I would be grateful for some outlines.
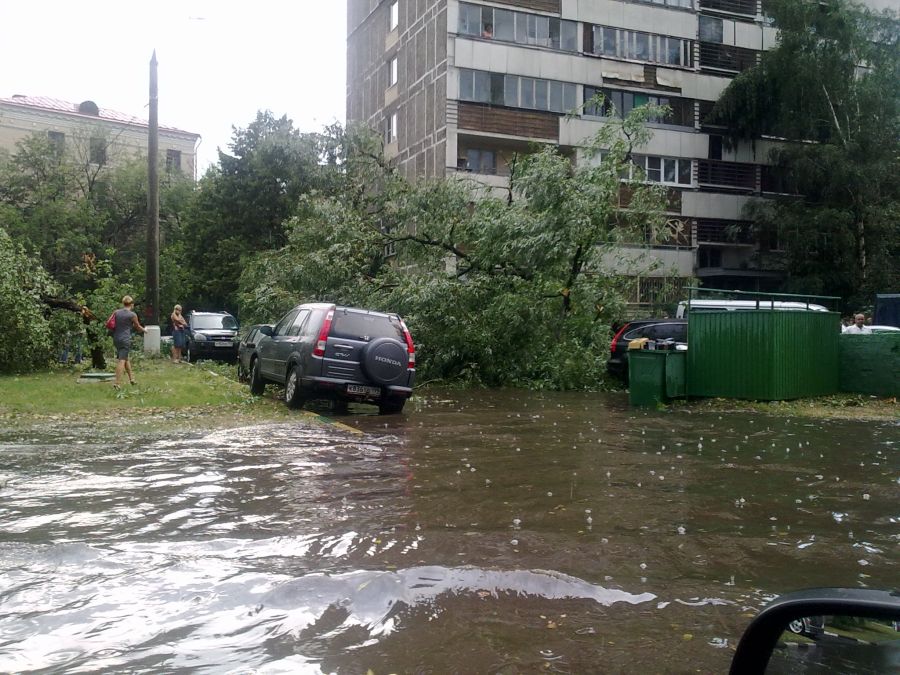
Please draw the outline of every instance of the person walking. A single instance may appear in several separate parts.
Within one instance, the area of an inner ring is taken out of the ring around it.
[[[865,317],[863,313],[859,313],[854,316],[854,323],[844,328],[842,332],[848,334],[871,334],[871,329],[865,323]]]
[[[185,346],[185,330],[187,323],[182,314],[182,308],[180,304],[176,304],[170,317],[173,333],[173,346],[171,360],[175,363],[181,363],[182,355],[182,351]]]
[[[119,389],[123,372],[127,373],[129,381],[132,385],[136,384],[134,379],[129,355],[133,331],[133,329],[143,334],[146,330],[140,323],[136,314],[133,310],[134,304],[132,297],[127,295],[122,298],[122,308],[115,312],[115,326],[113,336],[113,340],[116,351],[116,366],[114,388]]]

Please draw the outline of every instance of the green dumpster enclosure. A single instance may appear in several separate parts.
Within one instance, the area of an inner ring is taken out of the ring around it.
[[[685,393],[685,380],[686,352],[642,349],[629,351],[629,399],[632,406],[653,407],[672,398],[683,397]]]

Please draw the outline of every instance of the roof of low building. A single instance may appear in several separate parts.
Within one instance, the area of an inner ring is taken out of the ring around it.
[[[96,119],[130,125],[148,127],[149,121],[131,115],[108,109],[99,107],[91,101],[85,101],[81,103],[74,103],[49,97],[39,96],[29,96],[17,94],[9,98],[0,98],[0,103],[64,113],[89,119]],[[192,135],[199,138],[199,134],[172,127],[159,125],[160,130]],[[99,112],[95,114],[91,111],[92,107]]]

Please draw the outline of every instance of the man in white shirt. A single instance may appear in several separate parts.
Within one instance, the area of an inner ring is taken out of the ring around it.
[[[865,316],[861,313],[855,315],[853,324],[844,328],[842,332],[849,334],[871,334],[871,329],[865,325]]]

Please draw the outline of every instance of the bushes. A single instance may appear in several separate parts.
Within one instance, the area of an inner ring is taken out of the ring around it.
[[[55,290],[54,284],[37,259],[26,254],[22,247],[13,242],[5,230],[0,229],[0,373],[22,372],[45,365],[50,361],[54,344],[46,307],[41,298],[53,294]]]

